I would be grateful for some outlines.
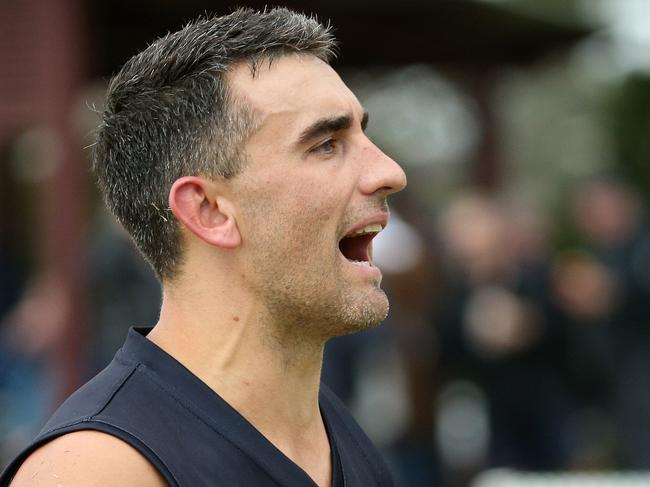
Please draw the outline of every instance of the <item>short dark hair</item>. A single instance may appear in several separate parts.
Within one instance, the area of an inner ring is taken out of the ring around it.
[[[190,23],[180,30],[160,38],[128,61],[109,83],[105,106],[93,151],[93,168],[108,207],[128,232],[161,280],[174,279],[182,259],[182,248],[178,221],[168,209],[168,193],[174,181],[185,175],[230,178],[238,174],[244,166],[243,146],[255,123],[253,112],[244,101],[236,99],[226,82],[226,74],[235,64],[248,61],[254,76],[258,63],[292,53],[313,55],[329,63],[337,46],[328,26],[324,26],[315,19],[283,8],[261,11],[240,9],[221,17],[207,16]]]

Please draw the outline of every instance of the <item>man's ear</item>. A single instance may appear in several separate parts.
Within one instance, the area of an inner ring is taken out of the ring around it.
[[[169,195],[169,206],[176,218],[190,231],[199,238],[212,245],[224,248],[234,248],[240,245],[241,237],[230,205],[227,199],[221,197],[216,184],[200,177],[186,176],[178,179],[173,183]]]

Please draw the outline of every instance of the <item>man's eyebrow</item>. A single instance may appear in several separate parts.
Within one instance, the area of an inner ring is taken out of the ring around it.
[[[352,115],[347,114],[342,116],[326,117],[318,120],[302,131],[298,138],[298,144],[302,144],[317,138],[337,131],[346,129],[351,127],[353,123],[353,119]],[[364,114],[361,121],[361,126],[364,131],[368,121],[368,113],[364,111]]]

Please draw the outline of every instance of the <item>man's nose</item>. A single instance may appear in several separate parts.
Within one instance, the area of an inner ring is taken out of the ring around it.
[[[405,188],[407,181],[406,175],[400,165],[384,153],[375,145],[369,142],[367,147],[364,148],[365,156],[364,173],[361,179],[361,191],[366,194],[372,194],[380,192],[385,196],[398,192]]]

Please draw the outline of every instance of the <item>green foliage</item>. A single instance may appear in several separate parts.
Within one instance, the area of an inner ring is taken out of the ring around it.
[[[612,95],[607,115],[613,141],[617,167],[621,174],[633,185],[642,192],[646,200],[650,203],[650,76],[638,73],[629,76]]]

